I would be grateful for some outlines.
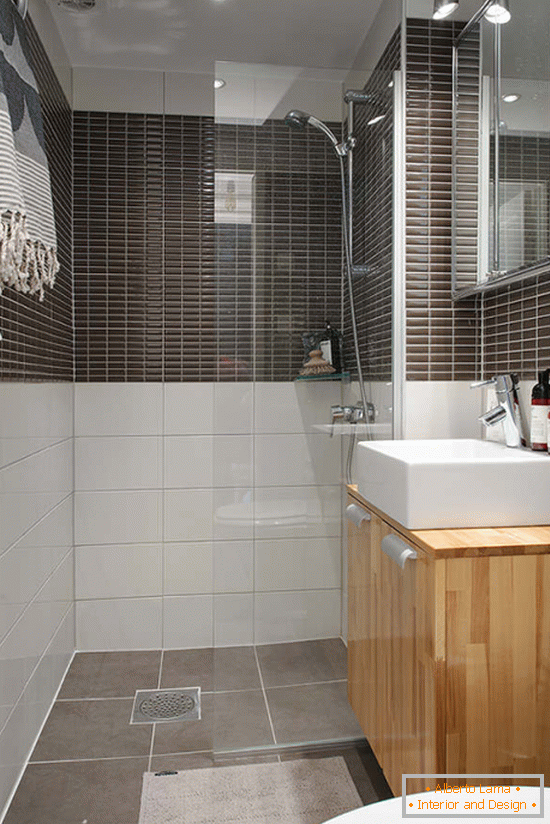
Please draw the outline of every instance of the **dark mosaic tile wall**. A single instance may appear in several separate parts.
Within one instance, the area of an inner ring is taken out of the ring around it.
[[[74,112],[74,165],[75,187],[74,220],[75,256],[76,380],[95,381],[157,381],[167,379],[179,380],[183,369],[187,380],[213,380],[215,341],[213,326],[216,296],[214,290],[213,177],[213,124],[210,118],[183,118],[133,114]]]
[[[73,377],[73,309],[72,286],[72,172],[71,168],[72,140],[71,109],[28,14],[25,25],[33,60],[33,67],[41,98],[47,154],[49,162],[58,245],[58,254],[61,267],[53,290],[46,288],[44,301],[40,302],[37,296],[29,296],[16,292],[12,287],[5,287],[0,298],[0,328],[3,338],[0,344],[0,381],[71,381]]]
[[[340,323],[341,249],[338,166],[322,134],[293,132],[279,121],[267,121],[261,126],[217,125],[207,117],[146,115],[76,112],[74,118],[76,359],[77,381],[152,381],[291,380],[302,364],[301,332],[322,326],[325,320]],[[255,224],[214,221],[215,163],[219,171],[253,175]]]
[[[451,48],[457,25],[450,22],[411,19],[407,21],[406,180],[406,246],[407,378],[413,380],[468,380],[474,378],[479,368],[478,323],[473,301],[454,303],[451,299],[451,197],[452,101]]]
[[[483,327],[484,369],[486,375],[509,371],[518,373],[522,379],[535,380],[538,371],[550,367],[550,277],[546,275],[523,283],[501,289],[485,296],[482,305]],[[550,177],[550,141],[544,137],[503,135],[501,139],[500,166],[501,179],[512,180],[542,181],[547,182]],[[530,224],[524,235],[524,251],[526,263],[548,253],[548,236],[541,238],[541,248],[537,251],[533,246],[535,236],[541,234],[534,222]]]
[[[537,371],[550,367],[550,276],[541,276],[531,281],[504,288],[484,296],[482,304],[484,361],[484,374],[488,376],[499,373],[516,372],[523,380],[536,380]]]
[[[327,320],[341,329],[341,197],[338,159],[324,136],[310,127],[303,132],[292,130],[279,120],[268,120],[262,126],[239,125],[217,127],[216,168],[254,175],[253,194],[255,218],[253,229],[250,225],[217,223],[217,251],[220,279],[220,298],[218,306],[219,363],[225,365],[219,379],[231,378],[231,372],[264,381],[289,380],[295,377],[303,361],[302,332],[322,329]],[[332,130],[340,136],[341,123],[330,123]],[[255,254],[252,260],[252,242]]]
[[[393,73],[400,69],[401,27],[394,34],[364,89],[372,96],[372,103],[354,105],[354,133],[358,140],[354,153],[353,241],[354,251],[354,265],[368,266],[367,274],[354,276],[354,296],[363,373],[366,380],[391,381],[393,240],[394,222],[393,218],[394,152],[393,134],[394,128]],[[353,353],[352,333],[349,321],[346,326],[346,350]],[[377,123],[369,124],[372,119],[382,117]],[[349,306],[346,301],[346,316],[349,320]]]

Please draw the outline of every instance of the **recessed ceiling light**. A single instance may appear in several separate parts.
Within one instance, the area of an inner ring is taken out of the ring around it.
[[[388,88],[393,88],[394,84],[394,82],[395,81],[391,80],[388,85]]]
[[[220,78],[216,78],[213,83],[214,89],[220,89],[226,85],[226,81]]]
[[[437,20],[446,18],[454,12],[458,6],[458,0],[434,0],[434,6],[432,18]]]
[[[385,114],[383,114],[373,118],[367,122],[367,125],[373,125],[379,122],[385,118]]]
[[[506,94],[502,95],[502,100],[505,102],[510,103],[515,102],[520,99],[521,95],[516,93],[509,93],[511,94]]]
[[[494,24],[506,24],[511,18],[511,13],[510,15],[508,0],[494,0],[485,12],[484,16],[486,20]]]

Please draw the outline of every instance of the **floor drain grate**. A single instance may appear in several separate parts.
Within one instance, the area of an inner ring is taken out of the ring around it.
[[[142,690],[136,692],[131,719],[130,723],[160,723],[181,720],[201,720],[201,704],[200,687],[160,690]]]

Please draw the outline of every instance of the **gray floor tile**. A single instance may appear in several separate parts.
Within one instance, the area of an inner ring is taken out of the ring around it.
[[[273,740],[263,694],[260,690],[207,694],[202,696],[202,716],[200,721],[191,721],[156,724],[153,748],[154,755],[210,750],[236,750],[271,745]]]
[[[179,650],[166,650],[163,655],[161,675],[161,688],[175,688],[187,686],[200,686],[202,690],[211,691],[213,687],[213,649],[208,647],[203,649]]]
[[[213,742],[213,698],[211,694],[201,696],[201,720],[190,720],[155,724],[153,748],[153,754],[180,753],[189,753],[201,751],[211,751]]]
[[[171,688],[187,686],[201,686],[203,691],[222,690],[259,689],[261,685],[253,646],[211,649],[183,650],[167,650],[164,654],[162,666],[161,688]]]
[[[214,652],[213,663],[213,687],[215,691],[235,690],[244,689],[253,690],[262,688],[253,646],[243,647],[216,648]]]
[[[273,737],[263,694],[260,690],[251,692],[215,693],[214,698],[214,747],[216,751],[238,750],[266,746],[274,743]]]
[[[268,703],[274,727],[276,740],[280,744],[351,740],[362,739],[364,735],[348,702],[346,682],[331,683],[278,688],[266,690]]]
[[[282,686],[345,679],[347,678],[347,649],[340,638],[278,644],[262,645],[256,647],[261,672],[265,687]]]
[[[148,755],[153,725],[129,725],[133,701],[125,699],[106,699],[104,700],[72,701],[57,702],[53,707],[31,757],[31,761],[52,761],[68,759],[83,759]]]
[[[61,689],[58,698],[63,699],[113,697],[133,697],[137,689],[155,689],[158,684],[161,656],[161,651],[136,651],[127,652],[77,653],[72,662]]]
[[[148,766],[147,758],[121,760],[82,761],[67,763],[45,764],[31,764],[27,768],[3,824],[80,824],[85,821],[89,824],[138,824],[142,777]]]

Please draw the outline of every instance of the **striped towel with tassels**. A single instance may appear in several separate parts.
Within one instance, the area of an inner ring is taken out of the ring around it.
[[[4,285],[9,285],[21,292],[38,295],[43,301],[45,284],[52,287],[59,267],[56,252],[56,237],[49,172],[45,149],[39,94],[34,75],[30,67],[29,48],[26,40],[23,21],[11,0],[0,0],[0,293]]]

